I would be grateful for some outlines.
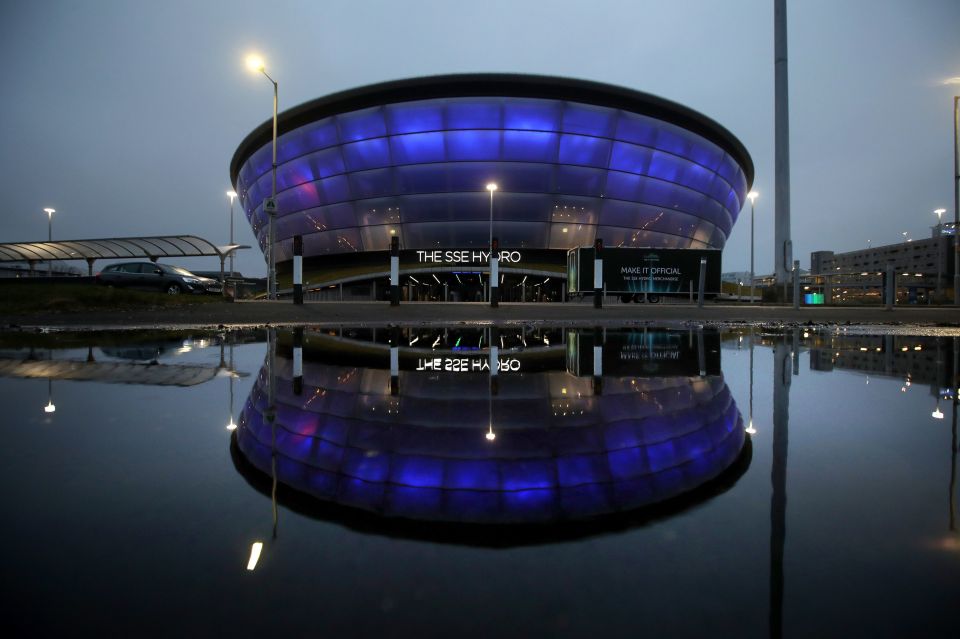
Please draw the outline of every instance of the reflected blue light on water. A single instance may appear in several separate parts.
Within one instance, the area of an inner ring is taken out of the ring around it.
[[[90,627],[117,634],[239,635],[324,633],[345,636],[408,634],[426,623],[440,634],[573,636],[653,633],[668,636],[836,636],[956,636],[952,602],[960,595],[956,479],[957,348],[953,338],[845,334],[833,331],[767,333],[743,331],[604,332],[527,328],[504,334],[499,358],[518,362],[491,382],[489,372],[470,372],[470,359],[488,355],[452,351],[458,335],[473,343],[477,337],[453,328],[394,340],[406,346],[415,337],[436,349],[399,348],[399,377],[391,392],[388,334],[343,330],[306,331],[301,395],[294,392],[292,336],[280,333],[271,359],[263,334],[162,339],[117,346],[119,342],[0,348],[0,391],[7,400],[0,460],[7,514],[0,541],[9,550],[0,576],[13,635],[43,635]],[[443,370],[447,356],[468,359],[466,374]],[[440,370],[417,370],[421,359],[438,357]]]

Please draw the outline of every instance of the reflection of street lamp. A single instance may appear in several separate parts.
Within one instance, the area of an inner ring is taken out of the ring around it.
[[[246,568],[249,571],[253,571],[258,563],[262,550],[263,546],[262,542],[257,541],[252,544],[250,554]]]
[[[273,85],[273,124],[272,147],[272,182],[271,199],[273,210],[267,211],[268,219],[268,298],[276,299],[276,268],[275,243],[276,194],[277,178],[277,120],[278,98],[278,83],[265,72],[265,64],[262,58],[255,54],[247,57],[246,64],[251,71],[262,73]]]
[[[749,349],[750,356],[749,379],[750,379],[749,388],[749,417],[748,428],[744,431],[751,436],[757,432],[753,425],[753,382],[754,360],[754,330],[752,326],[750,332],[750,351]]]
[[[52,401],[52,379],[48,377],[48,404],[44,408],[44,412],[49,414],[56,412],[56,407]]]
[[[234,200],[237,196],[236,192],[232,190],[225,192],[230,201],[230,222],[229,229],[230,227],[229,244],[234,245]],[[234,268],[234,255],[235,251],[231,251],[230,258],[230,274],[233,278]]]

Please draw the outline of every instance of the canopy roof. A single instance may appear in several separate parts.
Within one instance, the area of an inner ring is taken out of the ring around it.
[[[192,235],[93,239],[46,242],[6,243],[0,244],[0,262],[97,259],[181,257],[210,256],[225,257],[239,248],[249,248],[249,246],[233,244],[218,247],[206,240]]]

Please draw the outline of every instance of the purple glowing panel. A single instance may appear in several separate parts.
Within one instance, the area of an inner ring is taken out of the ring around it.
[[[407,248],[436,247],[437,235],[417,232],[407,224],[436,217],[437,203],[408,196],[430,195],[449,199],[443,219],[453,222],[480,217],[477,212],[487,203],[486,183],[495,180],[498,233],[504,246],[569,248],[592,241],[602,229],[590,227],[591,236],[555,235],[546,225],[552,210],[565,197],[584,197],[595,216],[608,201],[618,205],[614,226],[631,238],[631,246],[723,247],[742,206],[748,186],[743,167],[713,141],[673,123],[614,107],[558,99],[482,96],[403,101],[324,116],[283,133],[278,141],[278,200],[280,216],[307,216],[315,207],[350,202],[363,211],[372,198],[392,209],[400,207],[403,198],[404,215],[391,222]],[[258,211],[271,191],[271,144],[256,147],[237,168],[237,190],[261,246],[266,240],[266,223]],[[474,230],[456,225],[438,241],[464,246]],[[319,239],[312,244],[324,252],[351,251],[348,243]],[[676,216],[679,223],[658,222],[655,232],[650,222],[649,208],[660,208],[667,217]],[[278,243],[289,242],[291,229],[310,229],[306,222],[278,232]],[[363,225],[378,223],[374,218],[356,222],[353,237],[360,237]],[[531,220],[544,220],[542,229],[528,226]],[[532,194],[545,196],[536,202],[522,199]],[[416,209],[421,205],[431,207],[429,212]]]

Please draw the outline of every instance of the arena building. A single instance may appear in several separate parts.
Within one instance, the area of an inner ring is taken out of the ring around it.
[[[556,77],[492,74],[423,77],[371,85],[323,97],[281,113],[278,118],[276,252],[279,291],[290,288],[294,236],[303,236],[305,288],[351,298],[382,298],[386,295],[391,237],[400,238],[402,282],[405,299],[476,300],[484,297],[490,236],[499,238],[502,300],[559,300],[563,297],[567,250],[602,240],[607,247],[723,249],[753,180],[753,162],[741,142],[722,126],[695,111],[655,96],[616,86]],[[272,121],[268,121],[249,134],[236,151],[230,166],[231,180],[262,250],[266,247],[269,221],[263,205],[271,194]]]

